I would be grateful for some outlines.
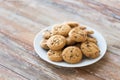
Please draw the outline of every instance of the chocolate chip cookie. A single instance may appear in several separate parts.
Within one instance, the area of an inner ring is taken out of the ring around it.
[[[47,41],[48,40],[44,39],[42,41],[41,39],[40,45],[41,47],[47,50],[50,48],[47,46]]]
[[[94,31],[90,30],[88,30],[86,31],[87,35],[94,34]]]
[[[56,62],[59,62],[63,60],[62,55],[62,51],[60,50],[57,51],[49,50],[47,53],[49,59]]]
[[[59,50],[63,48],[66,44],[66,40],[64,36],[59,35],[55,35],[51,37],[50,37],[47,42],[48,47],[52,50]]]
[[[97,40],[95,38],[91,37],[87,37],[87,40],[85,41],[96,43],[97,45]]]
[[[74,28],[69,32],[69,36],[73,41],[80,42],[84,42],[87,38],[87,34],[85,30],[81,30],[81,28],[80,27],[76,27]]]
[[[59,25],[55,25],[52,30],[53,35],[58,35],[67,36],[69,32],[71,29],[71,27],[69,25],[65,24],[61,24]]]
[[[100,54],[99,53],[100,51],[98,47],[95,43],[87,41],[83,43],[82,42],[81,47],[82,52],[86,57],[91,58],[97,58]]]
[[[82,54],[81,50],[77,47],[73,46],[68,46],[70,47],[66,47],[63,51],[62,54],[63,60],[67,62],[68,63],[74,64],[80,62],[82,58]]]
[[[78,27],[80,25],[76,22],[66,22],[65,24],[69,25],[71,28]]]
[[[50,31],[46,30],[43,34],[43,38],[45,39],[49,39],[50,38],[52,33]]]

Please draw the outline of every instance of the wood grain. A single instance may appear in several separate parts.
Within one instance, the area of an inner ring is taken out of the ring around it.
[[[1,66],[0,64],[0,80],[29,80],[21,76],[20,77],[20,73],[19,75],[15,73],[15,72],[8,69],[4,66]]]
[[[120,71],[120,45],[118,45],[120,42],[120,35],[119,37],[120,31],[120,7],[119,9],[120,4],[119,0],[108,0],[110,1],[104,0],[4,0],[0,1],[0,80],[67,80],[120,80],[120,75],[119,77]],[[36,34],[37,33],[44,28],[50,25],[52,25],[58,23],[64,22],[65,21],[76,21],[82,24],[84,24],[94,28],[100,32],[101,33],[102,33],[106,40],[108,45],[108,49],[105,56],[99,61],[96,63],[92,65],[86,67],[80,68],[68,68],[58,67],[50,64],[40,59],[38,55],[35,52],[33,46],[33,41]]]

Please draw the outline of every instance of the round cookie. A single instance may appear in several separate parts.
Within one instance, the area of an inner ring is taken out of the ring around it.
[[[87,28],[84,26],[80,26],[82,25],[78,26],[81,30],[85,30]]]
[[[49,59],[56,62],[59,62],[63,60],[62,55],[62,51],[61,50],[55,51],[49,50],[47,53]]]
[[[47,42],[48,47],[52,50],[59,50],[63,48],[66,44],[66,40],[64,36],[59,35],[55,35],[51,37],[50,37]]]
[[[69,32],[69,36],[73,41],[80,42],[84,42],[87,38],[87,34],[85,30],[81,30],[81,28],[80,27],[76,27],[74,28]]]
[[[75,44],[75,40],[74,42],[71,38],[67,37],[66,40],[67,41],[66,44],[69,45],[74,45]]]
[[[94,31],[90,30],[88,30],[86,31],[87,35],[94,34]]]
[[[51,32],[47,30],[43,33],[43,38],[45,39],[49,39],[51,36]]]
[[[41,47],[48,50],[49,48],[47,45],[47,41],[48,40],[44,39],[42,41],[41,39],[40,45]]]
[[[97,40],[95,38],[91,37],[87,37],[87,40],[86,41],[95,43],[96,44],[97,44]]]
[[[72,28],[68,25],[66,24],[62,24],[60,25],[55,25],[52,30],[53,35],[58,35],[67,36],[69,32],[71,29]]]
[[[99,49],[97,45],[95,43],[86,41],[87,42],[82,43],[81,46],[82,53],[87,57],[90,58],[97,58],[99,55],[100,50]]]
[[[73,28],[78,26],[80,25],[76,22],[66,22],[65,24],[69,25],[72,29]]]
[[[70,47],[67,47],[63,50],[62,55],[64,61],[68,63],[74,64],[80,62],[82,58],[82,54],[81,50],[77,47],[73,46],[68,46]]]

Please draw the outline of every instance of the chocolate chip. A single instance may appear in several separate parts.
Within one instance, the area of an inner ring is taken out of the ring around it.
[[[74,55],[70,55],[70,58],[74,57],[72,56]]]
[[[84,49],[83,47],[82,49]]]
[[[77,58],[78,57],[80,56],[76,54]]]
[[[54,51],[53,54],[55,54]]]
[[[90,47],[89,43],[88,45],[87,43],[87,47]]]
[[[76,38],[77,38],[77,36],[73,36]]]
[[[94,54],[97,55],[97,52]]]
[[[52,41],[51,45],[55,44],[53,43]]]

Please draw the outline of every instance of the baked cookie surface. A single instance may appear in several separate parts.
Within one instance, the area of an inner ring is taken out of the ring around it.
[[[97,45],[97,40],[95,38],[91,37],[87,37],[87,40],[85,41],[96,43]]]
[[[49,39],[51,36],[51,32],[47,30],[44,32],[43,33],[43,38],[45,39]]]
[[[82,42],[81,47],[82,52],[86,57],[91,58],[97,58],[100,54],[99,53],[100,51],[98,47],[95,43],[87,41],[83,43]]]
[[[53,26],[53,27],[52,31],[53,35],[58,35],[67,36],[69,32],[71,29],[71,27],[69,25],[65,24],[60,24],[62,25],[57,25]]]
[[[62,54],[63,60],[67,62],[68,63],[74,64],[80,62],[82,58],[82,54],[81,50],[77,47],[73,46],[68,46],[70,47],[66,47],[63,51]]]
[[[78,27],[80,25],[76,22],[70,21],[72,22],[66,22],[65,24],[69,25],[71,28]]]
[[[47,45],[47,40],[46,39],[42,39],[40,43],[40,46],[45,49],[48,50],[49,48]]]
[[[62,55],[62,51],[61,50],[55,51],[49,50],[47,53],[49,59],[56,62],[59,62],[63,60]]]
[[[59,50],[63,48],[66,44],[66,40],[64,36],[59,35],[55,35],[51,37],[50,37],[47,42],[48,47],[52,50]]]
[[[81,29],[80,27],[76,27],[72,29],[69,33],[69,37],[73,40],[77,42],[83,42],[87,39],[87,35],[86,31],[82,30]]]

